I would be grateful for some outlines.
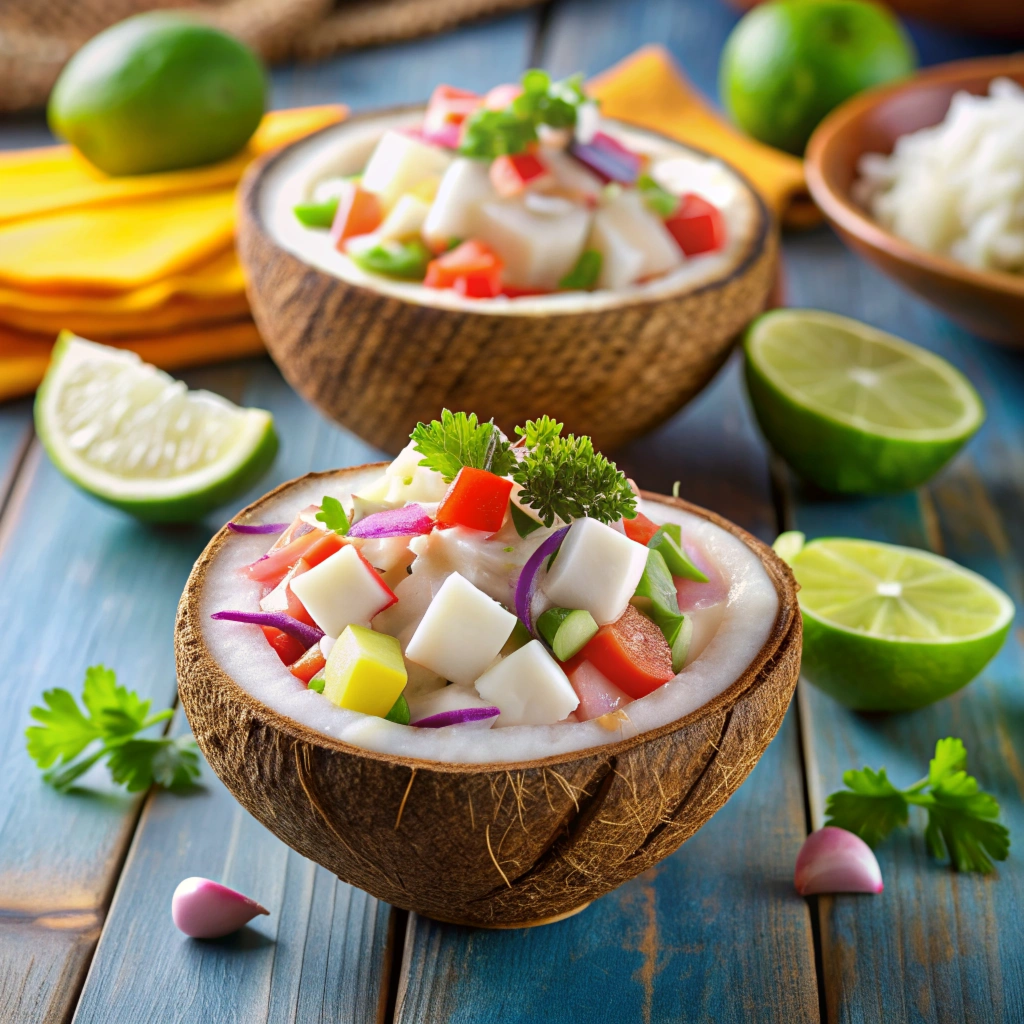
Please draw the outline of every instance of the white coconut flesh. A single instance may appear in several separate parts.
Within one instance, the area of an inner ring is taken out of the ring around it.
[[[685,543],[703,554],[725,583],[724,600],[692,612],[695,621],[692,657],[681,673],[649,695],[628,705],[619,727],[610,730],[596,721],[490,728],[466,726],[427,729],[405,726],[336,706],[292,676],[257,627],[209,619],[216,610],[257,608],[263,591],[239,571],[265,553],[273,539],[263,535],[230,535],[208,567],[200,602],[203,634],[211,656],[237,683],[269,708],[314,730],[360,748],[381,753],[448,763],[511,763],[565,754],[611,743],[656,729],[691,713],[728,688],[754,660],[769,637],[778,612],[778,595],[758,556],[739,539],[705,519],[659,503],[641,502],[639,509],[656,521],[679,523]],[[326,481],[313,479],[297,485],[260,506],[260,522],[284,522],[293,518],[296,512],[330,494],[349,505],[350,497],[379,478],[379,468]],[[531,550],[528,545],[519,557],[525,559]],[[410,687],[415,683],[416,673],[410,673]]]
[[[360,173],[381,136],[389,129],[411,127],[422,122],[423,110],[410,110],[342,124],[295,144],[272,165],[262,183],[258,199],[260,217],[269,236],[282,248],[323,272],[391,296],[428,306],[498,315],[546,316],[614,308],[627,302],[662,299],[699,288],[727,276],[743,259],[760,227],[759,204],[747,185],[721,161],[700,155],[659,135],[605,120],[601,128],[634,151],[651,157],[650,174],[667,190],[676,194],[694,192],[720,209],[726,224],[726,243],[721,250],[686,258],[678,268],[660,277],[623,288],[514,298],[468,299],[449,289],[435,289],[366,272],[334,247],[327,231],[307,228],[298,221],[293,211],[296,205],[313,200],[319,186],[341,176]]]

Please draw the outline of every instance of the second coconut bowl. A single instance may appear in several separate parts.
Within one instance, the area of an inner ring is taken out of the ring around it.
[[[347,261],[295,223],[290,207],[305,198],[316,177],[358,171],[384,130],[411,126],[422,120],[422,107],[365,115],[322,131],[263,158],[248,173],[241,188],[238,239],[254,317],[271,355],[290,384],[321,411],[381,450],[398,452],[419,420],[428,421],[441,407],[491,413],[505,432],[542,412],[555,416],[574,432],[590,434],[597,449],[612,449],[654,428],[700,391],[724,362],[740,329],[763,308],[775,277],[778,245],[774,221],[752,187],[737,172],[725,167],[749,213],[744,227],[715,259],[693,258],[681,274],[621,291],[566,293],[519,300],[466,300],[449,293],[338,270]],[[610,121],[603,128],[639,149],[662,156],[704,156],[663,136]]]

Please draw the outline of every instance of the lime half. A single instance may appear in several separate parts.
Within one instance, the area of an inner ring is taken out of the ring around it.
[[[64,331],[55,346],[51,363],[35,402],[36,431],[57,468],[77,485],[102,500],[147,521],[178,522],[194,520],[243,491],[269,467],[276,453],[277,441],[270,412],[240,408],[223,398],[205,391],[190,392],[185,385],[126,351],[88,342]]]
[[[974,388],[958,370],[935,354],[849,318],[815,310],[783,309],[766,313],[753,322],[745,335],[746,379],[755,414],[767,439],[799,475],[830,491],[852,494],[894,491],[917,487],[933,476],[979,428],[984,419],[984,407]]]
[[[794,553],[793,534],[783,534],[776,550],[788,550],[790,563],[801,588],[799,598],[804,624],[803,671],[808,680],[842,703],[857,710],[913,710],[950,695],[973,679],[1002,647],[1015,613],[1013,601],[991,582],[949,560],[926,551],[865,540],[834,538],[814,540]]]

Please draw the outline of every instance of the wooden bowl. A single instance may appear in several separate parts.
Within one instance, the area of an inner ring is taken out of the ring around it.
[[[281,207],[269,199],[281,177],[331,144],[342,146],[376,128],[419,121],[422,107],[357,117],[305,139],[257,162],[241,185],[238,244],[254,316],[269,351],[290,384],[321,411],[386,452],[398,452],[418,420],[428,421],[441,407],[492,413],[505,432],[542,412],[555,416],[570,430],[591,435],[597,449],[609,449],[644,433],[673,414],[708,382],[726,358],[740,329],[763,308],[774,279],[777,259],[777,229],[767,209],[745,178],[732,172],[752,205],[746,237],[738,239],[729,265],[675,291],[667,287],[652,298],[648,286],[623,293],[599,292],[600,308],[575,308],[565,295],[532,300],[469,302],[444,292],[363,277],[363,284],[345,281],[284,246],[267,225]],[[682,154],[695,153],[670,139],[612,122],[610,126]]]
[[[616,743],[524,763],[452,764],[379,754],[346,744],[275,712],[249,694],[216,662],[204,640],[200,608],[208,567],[232,534],[225,527],[214,537],[192,570],[178,609],[175,642],[180,697],[195,736],[211,767],[243,806],[287,844],[349,882],[394,905],[444,921],[490,927],[519,927],[567,917],[674,851],[720,808],[750,772],[781,724],[798,678],[801,646],[801,624],[793,575],[768,546],[719,516],[673,498],[644,493],[643,498],[705,517],[740,539],[759,557],[776,588],[780,605],[767,641],[739,678],[709,703],[677,721]],[[259,521],[261,505],[302,480],[283,485],[242,512],[240,518]],[[369,466],[317,475],[336,482]]]
[[[1005,76],[1024,84],[1024,54],[951,63],[931,68],[903,82],[865,92],[837,108],[820,125],[809,142],[806,159],[806,177],[811,194],[837,232],[858,253],[974,333],[1007,346],[1024,347],[1024,275],[976,270],[919,248],[887,231],[850,198],[859,158],[866,152],[890,153],[898,136],[938,123],[946,116],[953,94],[962,89],[975,94],[986,93],[992,78]]]

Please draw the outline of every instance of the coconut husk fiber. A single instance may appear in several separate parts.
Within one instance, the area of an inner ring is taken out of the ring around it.
[[[195,0],[191,3],[155,0],[4,0],[0,5],[0,113],[43,106],[62,67],[80,46],[99,31],[127,17],[148,10],[174,8],[192,13],[243,39],[269,61],[319,59],[340,51],[404,40],[444,30],[464,21],[531,5],[538,0]]]

